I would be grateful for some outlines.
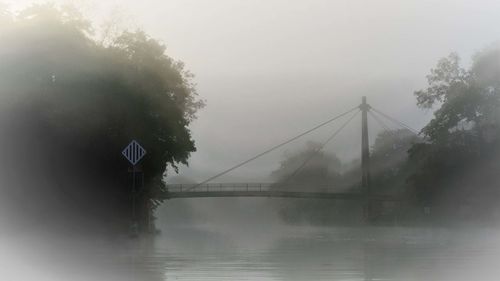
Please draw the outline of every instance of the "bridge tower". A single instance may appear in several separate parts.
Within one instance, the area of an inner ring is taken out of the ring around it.
[[[367,104],[365,95],[363,96],[361,105],[359,107],[362,113],[362,130],[361,134],[362,140],[362,156],[361,158],[362,162],[361,166],[362,170],[362,178],[361,185],[362,191],[364,195],[364,202],[363,211],[364,219],[368,221],[372,219],[372,214],[370,180],[370,167],[369,162],[370,154],[369,147],[368,124],[368,120],[367,116],[371,106]]]

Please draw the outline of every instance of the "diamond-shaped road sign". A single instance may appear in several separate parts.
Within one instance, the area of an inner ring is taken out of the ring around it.
[[[129,145],[122,151],[122,155],[133,165],[136,165],[144,156],[146,154],[146,150],[136,141],[134,140],[129,143]]]

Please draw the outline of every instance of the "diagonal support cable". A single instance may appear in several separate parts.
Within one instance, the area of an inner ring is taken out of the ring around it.
[[[371,111],[369,111],[370,116],[382,127],[385,131],[386,132],[392,136],[396,137],[399,139],[401,139],[401,137],[392,129],[380,118]],[[414,133],[413,131],[412,133]]]
[[[308,164],[310,160],[316,156],[316,153],[320,152],[326,145],[327,144],[337,136],[354,118],[360,111],[358,110],[340,127],[324,142],[320,145],[320,147],[314,150],[313,151],[309,157],[305,159],[305,161],[296,169],[286,178],[282,181],[282,185],[286,183],[290,180],[296,175],[297,175],[302,168]]]
[[[392,131],[392,129],[376,115],[371,111],[368,111],[368,113],[382,128],[387,131],[390,132]]]
[[[285,141],[266,150],[236,165],[217,174],[205,180],[200,183],[195,185],[188,189],[188,191],[196,188],[213,180],[234,170],[250,162],[283,146],[293,141],[298,139],[303,136],[308,134],[332,122],[360,108],[357,106],[353,108],[324,122],[319,124],[308,130]]]
[[[372,110],[377,113],[381,115],[387,119],[398,125],[403,127],[409,130],[417,135],[421,134],[419,132],[408,125],[386,114],[372,107],[371,110]]]

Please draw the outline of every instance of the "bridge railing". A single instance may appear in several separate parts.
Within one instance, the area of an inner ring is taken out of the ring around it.
[[[184,198],[195,197],[219,196],[223,197],[230,196],[264,196],[310,198],[321,195],[321,198],[358,199],[363,196],[361,190],[342,188],[338,186],[326,185],[286,184],[268,183],[209,183],[207,184],[166,184],[167,192],[156,196],[159,198],[184,197]],[[397,194],[378,194],[370,194],[371,199],[385,201],[401,201],[401,196]]]
[[[193,184],[168,184],[166,185],[168,192],[223,192],[246,191],[258,192],[269,191],[309,191],[335,192],[339,192],[339,187],[330,185],[317,185],[295,184],[264,183],[208,183],[203,185]]]

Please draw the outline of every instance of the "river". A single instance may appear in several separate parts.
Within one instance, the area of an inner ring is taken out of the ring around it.
[[[499,246],[494,240],[496,231],[490,230],[475,231],[465,230],[457,232],[447,229],[377,228],[333,228],[311,227],[284,227],[267,234],[247,235],[236,237],[229,237],[204,227],[173,229],[155,240],[150,252],[138,254],[139,260],[146,261],[147,270],[157,273],[157,280],[342,280],[346,281],[363,280],[455,280],[500,280]],[[265,226],[258,231],[266,233]]]
[[[104,239],[83,239],[79,237],[49,238],[40,240],[24,239],[22,234],[2,245],[2,280],[91,280],[137,280],[152,281],[175,280],[337,280],[347,281],[364,280],[432,281],[500,280],[500,230],[492,228],[420,228],[398,227],[338,227],[294,226],[272,223],[273,219],[260,221],[237,216],[234,220],[209,221],[193,224],[173,224],[167,227],[163,226],[160,235],[131,240],[125,237],[111,241]]]

